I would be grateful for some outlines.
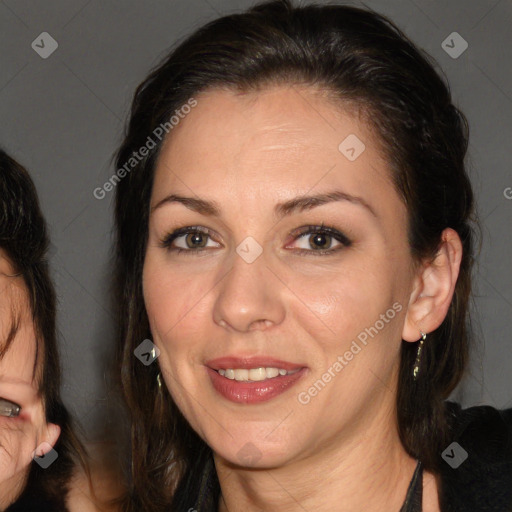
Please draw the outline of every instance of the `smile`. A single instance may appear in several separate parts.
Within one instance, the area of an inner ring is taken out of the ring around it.
[[[219,369],[218,372],[221,376],[226,377],[227,379],[246,382],[257,382],[275,378],[279,376],[292,375],[300,370],[298,369],[288,371],[285,369],[273,367],[258,367],[260,368],[242,369]]]
[[[222,369],[216,370],[206,366],[207,372],[214,390],[223,398],[238,404],[256,404],[269,401],[284,393],[296,384],[307,372],[308,368],[304,367],[290,371],[273,367],[262,367],[247,369]],[[265,372],[265,376],[263,379],[263,372]]]

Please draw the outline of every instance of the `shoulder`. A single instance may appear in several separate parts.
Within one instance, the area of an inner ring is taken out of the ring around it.
[[[478,441],[484,441],[484,444],[488,444],[487,449],[497,453],[488,454],[499,458],[501,456],[510,458],[510,452],[498,450],[493,450],[493,445],[496,443],[502,444],[501,448],[511,447],[512,441],[512,408],[506,409],[498,409],[488,405],[473,406],[462,410],[461,405],[455,402],[447,401],[446,404],[448,413],[452,426],[452,432],[457,437],[466,439],[469,443],[474,444]]]
[[[445,504],[444,510],[483,512],[512,512],[512,409],[497,409],[488,405],[474,406],[463,409],[458,403],[447,401],[446,406],[451,428],[451,441],[442,453],[441,471],[442,493]]]

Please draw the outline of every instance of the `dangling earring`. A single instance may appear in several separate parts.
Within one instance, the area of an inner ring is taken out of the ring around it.
[[[417,381],[417,377],[419,370],[420,356],[423,345],[424,342],[426,338],[426,334],[420,330],[420,333],[422,337],[419,344],[416,358],[413,370],[413,379]]]
[[[160,412],[157,414],[160,414],[163,409],[164,397],[163,393],[162,384],[161,372],[160,371],[157,375],[156,379],[157,383],[157,395],[155,404],[156,408],[156,410]]]

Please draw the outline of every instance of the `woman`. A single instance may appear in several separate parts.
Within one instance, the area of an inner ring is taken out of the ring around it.
[[[469,302],[473,253],[473,192],[463,163],[469,139],[466,118],[452,103],[449,89],[428,60],[390,20],[372,12],[348,6],[308,6],[297,9],[285,0],[263,3],[246,12],[213,21],[185,40],[144,80],[135,93],[128,130],[117,155],[116,228],[116,279],[122,383],[132,419],[132,481],[126,511],[254,511],[258,510],[387,511],[512,510],[512,411],[483,407],[466,409],[446,400],[465,372],[470,347]]]
[[[84,450],[73,429],[71,419],[60,397],[60,370],[55,327],[55,294],[46,259],[48,240],[45,221],[42,215],[34,185],[26,170],[0,149],[0,422],[0,510],[26,512],[94,510],[88,488],[83,486],[88,474]]]

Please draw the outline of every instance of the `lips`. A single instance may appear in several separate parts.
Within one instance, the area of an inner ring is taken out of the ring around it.
[[[268,401],[282,394],[293,386],[307,373],[308,369],[303,365],[279,359],[262,356],[241,357],[228,356],[211,360],[206,363],[206,369],[212,385],[218,394],[230,401],[235,403],[252,404]],[[259,381],[241,381],[229,378],[220,374],[219,370],[223,371],[231,369],[242,370],[256,368],[279,368],[293,373],[274,377]]]
[[[293,363],[279,359],[263,356],[249,356],[245,357],[225,356],[226,357],[217,358],[206,362],[205,365],[214,370],[224,369],[249,369],[263,367],[272,367],[284,369],[288,371],[299,370],[306,365]]]

